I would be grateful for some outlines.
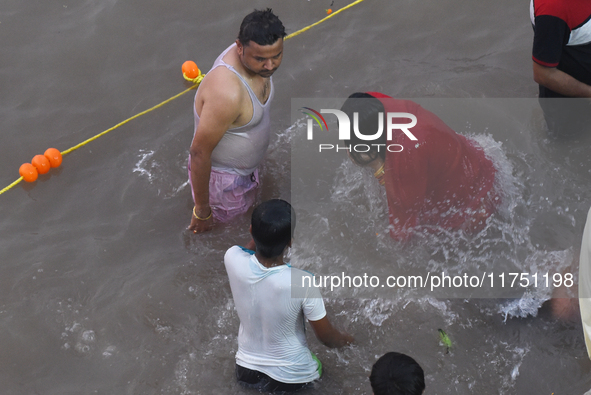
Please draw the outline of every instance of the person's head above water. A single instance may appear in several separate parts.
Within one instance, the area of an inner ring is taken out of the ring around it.
[[[374,395],[421,395],[425,389],[424,376],[423,370],[420,366],[414,359],[407,355],[395,352],[388,352],[376,361],[372,368],[370,376],[370,382]]]
[[[349,96],[342,106],[341,111],[345,112],[351,121],[351,128],[355,126],[354,113],[358,113],[358,125],[360,134],[371,135],[377,133],[379,126],[379,120],[378,113],[382,113],[382,117],[384,117],[385,110],[381,101],[367,93],[356,92]],[[351,133],[351,139],[343,141],[347,146],[361,144],[369,146],[369,152],[358,152],[354,150],[349,151],[349,155],[354,162],[361,166],[365,166],[372,162],[378,158],[385,159],[385,149],[378,150],[374,144],[387,144],[387,134],[383,132],[377,140],[372,140],[370,145],[366,140],[361,140],[355,133]]]
[[[283,24],[269,7],[265,10],[256,10],[249,14],[243,19],[236,42],[240,60],[244,67],[251,72],[265,78],[270,77],[277,69],[281,63],[283,52],[283,40],[286,35],[285,28]]]
[[[262,203],[253,210],[251,222],[251,231],[252,237],[256,245],[257,253],[266,258],[273,258],[282,255],[286,247],[290,244],[296,223],[295,212],[289,203],[280,199],[273,199]]]

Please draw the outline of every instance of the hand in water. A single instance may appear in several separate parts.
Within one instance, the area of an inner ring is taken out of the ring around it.
[[[191,221],[189,226],[187,229],[191,231],[196,234],[196,233],[200,233],[208,231],[212,229],[214,223],[211,208],[209,210],[209,214],[204,217],[198,217],[194,207],[191,218]]]

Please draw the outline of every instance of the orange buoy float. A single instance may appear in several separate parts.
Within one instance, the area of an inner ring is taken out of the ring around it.
[[[60,166],[62,162],[62,155],[59,150],[58,150],[54,148],[49,148],[45,151],[44,155],[48,160],[52,168],[55,168]]]
[[[199,76],[200,72],[198,67],[196,63],[192,61],[188,60],[190,61],[185,61],[182,66],[182,71],[185,76],[191,79],[193,79]]]
[[[333,10],[329,8],[329,9],[326,10],[327,15],[330,15],[333,11]]]
[[[38,155],[34,156],[31,162],[22,164],[19,169],[19,173],[26,182],[33,182],[37,180],[39,174],[46,174],[52,168],[59,167],[62,162],[62,156],[60,151],[54,148],[50,148],[45,151],[44,155]]]
[[[26,182],[35,182],[38,177],[38,173],[36,168],[30,163],[25,163],[21,165],[19,169],[19,173],[23,178]]]
[[[43,155],[35,155],[30,163],[38,170],[36,171],[40,174],[45,174],[50,171],[51,166],[49,160]]]

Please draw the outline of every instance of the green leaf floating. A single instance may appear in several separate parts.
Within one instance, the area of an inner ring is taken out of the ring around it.
[[[440,335],[440,339],[443,344],[446,348],[447,349],[446,353],[449,353],[449,349],[452,347],[452,343],[449,337],[444,330],[440,329],[438,329],[439,335]]]

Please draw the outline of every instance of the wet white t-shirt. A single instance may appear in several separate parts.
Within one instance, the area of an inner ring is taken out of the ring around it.
[[[303,298],[293,298],[291,293],[292,275],[296,278],[301,277],[304,271],[285,265],[268,268],[259,263],[253,252],[234,245],[226,253],[224,259],[236,308],[240,321],[236,362],[240,366],[264,373],[276,380],[285,383],[307,383],[319,378],[318,366],[307,346],[305,331],[305,319],[316,321],[325,317],[326,311],[318,288],[312,287],[305,289]]]

